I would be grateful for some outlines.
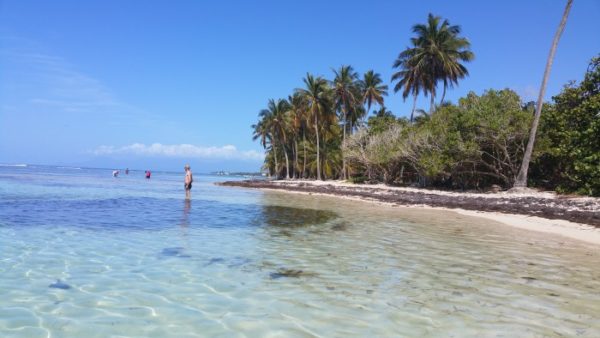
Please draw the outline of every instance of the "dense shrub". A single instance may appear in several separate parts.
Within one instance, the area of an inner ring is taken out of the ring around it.
[[[511,186],[518,171],[532,114],[523,108],[517,94],[510,90],[495,91],[490,89],[481,96],[472,93],[460,100],[458,105],[446,105],[436,110],[432,115],[421,119],[413,125],[392,124],[387,128],[377,133],[361,131],[352,136],[346,146],[345,151],[346,157],[354,164],[368,169],[367,176],[371,177],[375,175],[385,182],[396,182],[464,188],[481,188],[495,183],[507,187]]]
[[[553,97],[554,104],[545,106],[541,119],[539,132],[540,140],[536,147],[539,157],[532,165],[531,181],[535,184],[563,192],[575,192],[595,196],[600,196],[600,56],[592,60],[583,81],[579,85],[571,84],[567,85],[558,96]]]

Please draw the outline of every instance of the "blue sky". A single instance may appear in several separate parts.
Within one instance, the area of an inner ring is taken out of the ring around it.
[[[216,170],[256,170],[261,166],[263,149],[251,140],[251,126],[269,98],[285,97],[301,84],[306,72],[331,77],[331,68],[350,63],[359,73],[373,69],[389,82],[394,58],[408,45],[413,23],[425,22],[429,11],[462,26],[464,36],[470,40],[476,59],[467,66],[471,74],[446,96],[453,101],[471,91],[478,93],[490,88],[513,88],[526,100],[533,100],[539,87],[551,41],[565,6],[565,1],[301,1],[232,1],[212,2],[190,1],[48,1],[0,0],[0,163],[35,163],[85,166],[178,169],[188,161],[200,172]],[[590,59],[600,52],[597,19],[600,15],[600,1],[576,0],[556,55],[547,93],[547,99],[559,92],[568,81],[581,79]],[[385,105],[400,117],[409,113],[411,103],[390,92]],[[427,98],[420,98],[418,105],[427,109]]]

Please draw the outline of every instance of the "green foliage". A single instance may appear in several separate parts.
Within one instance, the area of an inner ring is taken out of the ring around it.
[[[375,115],[369,117],[367,121],[367,125],[369,129],[369,133],[374,134],[378,134],[386,130],[395,125],[406,125],[407,123],[405,120],[397,119],[395,115],[385,107],[381,107],[381,109],[375,112]]]
[[[372,104],[383,106],[384,98],[387,94],[387,86],[383,84],[380,75],[371,70],[365,73],[362,80],[351,66],[343,66],[334,71],[334,81],[329,81],[320,76],[313,76],[309,72],[303,80],[305,86],[297,89],[287,99],[269,100],[267,108],[260,111],[258,122],[252,126],[254,140],[259,140],[266,152],[264,168],[278,179],[285,174],[285,178],[342,178],[344,160],[342,148],[346,134],[350,135],[364,124],[364,117]]]
[[[490,90],[479,96],[471,92],[456,105],[446,104],[431,115],[414,124],[403,123],[384,110],[368,120],[368,132],[356,135],[362,139],[352,139],[349,148],[345,149],[347,156],[363,167],[371,169],[369,173],[386,182],[413,182],[423,185],[445,186],[456,188],[481,188],[494,184],[510,187],[517,174],[526,139],[531,118],[530,112],[522,108],[520,99],[516,93],[508,89],[499,91]]]
[[[583,81],[579,85],[571,84],[566,86],[561,93],[553,98],[555,104],[545,106],[541,118],[539,135],[540,140],[536,147],[536,151],[543,153],[532,165],[532,181],[537,184],[564,192],[573,192],[595,196],[600,196],[600,57],[596,57],[591,62]]]
[[[297,89],[288,99],[270,100],[266,108],[260,112],[258,122],[252,126],[254,139],[259,140],[266,152],[264,168],[277,177],[330,179],[345,178],[347,172],[351,182],[380,181],[390,184],[405,184],[464,189],[481,189],[496,184],[508,188],[513,185],[519,170],[529,135],[535,104],[530,102],[524,104],[515,92],[508,89],[487,91],[480,95],[471,92],[455,104],[443,102],[429,112],[413,109],[410,121],[398,118],[384,106],[383,97],[387,95],[387,87],[376,72],[368,71],[361,79],[351,66],[343,66],[336,70],[332,81],[309,74],[303,79],[305,87]],[[579,85],[570,84],[549,103],[544,105],[529,177],[534,186],[589,195],[600,196],[600,56],[592,60],[584,79]],[[391,79],[398,82],[394,91],[402,89],[404,98],[424,93],[433,97],[439,82],[446,88],[457,84],[459,79],[468,74],[461,62],[469,62],[473,57],[467,40],[459,36],[460,28],[430,14],[427,25],[414,25],[416,37],[411,40],[413,46],[400,54],[393,67],[400,69]],[[374,103],[380,107],[364,124],[364,117]]]

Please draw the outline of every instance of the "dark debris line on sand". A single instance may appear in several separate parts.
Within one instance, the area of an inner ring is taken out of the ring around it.
[[[600,211],[596,208],[582,208],[574,199],[564,198],[557,198],[550,200],[546,198],[528,196],[518,197],[481,198],[472,195],[458,196],[452,196],[419,192],[384,190],[366,186],[348,187],[328,185],[319,186],[301,183],[293,185],[288,184],[284,185],[265,181],[229,181],[216,184],[223,186],[254,188],[263,188],[292,191],[318,193],[340,196],[360,197],[399,205],[426,205],[434,207],[457,208],[468,210],[472,210],[536,216],[551,219],[558,219],[587,224],[600,227]]]

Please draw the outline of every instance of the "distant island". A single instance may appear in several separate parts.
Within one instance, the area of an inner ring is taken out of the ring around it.
[[[258,176],[260,177],[268,175],[266,173],[256,172],[239,172],[219,171],[215,171],[210,173],[211,175],[222,176],[236,176],[251,177]]]

